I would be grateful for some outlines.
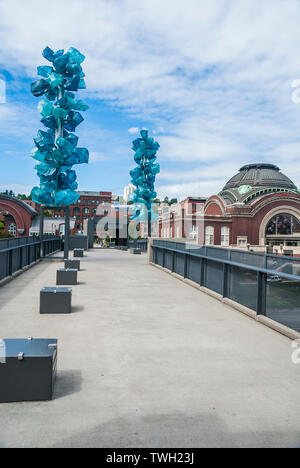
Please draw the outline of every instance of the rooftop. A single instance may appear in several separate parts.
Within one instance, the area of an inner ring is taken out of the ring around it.
[[[229,180],[223,189],[223,191],[230,189],[236,189],[242,186],[259,187],[270,187],[287,188],[296,190],[297,188],[291,180],[287,176],[283,174],[277,166],[272,164],[258,163],[254,164],[249,164],[242,167],[236,175]]]
[[[73,314],[65,316],[39,316],[39,291],[43,286],[55,286],[55,274],[61,263],[45,261],[32,268],[1,288],[0,314],[1,336],[13,338],[30,336],[59,339],[58,378],[55,401],[0,405],[0,417],[3,430],[0,437],[0,447],[192,447],[299,446],[300,437],[299,418],[299,368],[291,363],[291,343],[289,339],[262,325],[202,292],[147,264],[146,255],[136,256],[117,250],[93,249],[83,258],[79,285],[73,288]]]

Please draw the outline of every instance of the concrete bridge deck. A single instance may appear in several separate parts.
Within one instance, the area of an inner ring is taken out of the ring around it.
[[[0,337],[5,338],[34,336],[59,339],[58,377],[55,400],[51,402],[0,404],[1,447],[225,447],[300,447],[300,366],[291,362],[291,343],[289,339],[146,263],[146,255],[134,256],[118,250],[91,250],[82,261],[82,270],[79,275],[80,284],[73,288],[73,313],[68,316],[39,316],[39,288],[55,285],[55,273],[60,264],[55,262],[42,262],[0,289]]]

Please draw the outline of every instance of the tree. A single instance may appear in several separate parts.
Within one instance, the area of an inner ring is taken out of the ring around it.
[[[169,203],[170,206],[174,204],[177,204],[178,203],[178,199],[176,198],[172,198]]]
[[[18,194],[16,198],[20,199],[21,200],[31,200],[31,197],[24,194]]]
[[[13,237],[11,235],[6,232],[5,231],[5,221],[2,219],[0,219],[0,239],[3,238],[1,239],[5,238],[8,238]]]
[[[41,120],[47,131],[38,130],[38,136],[34,140],[36,146],[32,152],[32,157],[38,161],[36,168],[40,181],[40,187],[33,187],[31,194],[32,200],[40,204],[45,204],[53,206],[62,205],[70,205],[78,201],[79,195],[76,191],[78,187],[76,173],[71,167],[76,164],[88,163],[89,153],[87,148],[77,148],[78,137],[73,133],[78,125],[84,120],[79,111],[86,111],[89,107],[82,101],[76,99],[74,93],[81,89],[85,89],[84,75],[81,65],[85,58],[78,50],[72,47],[65,54],[63,49],[55,52],[48,47],[43,50],[43,57],[50,62],[52,66],[41,66],[37,68],[37,73],[43,78],[31,84],[31,91],[34,96],[39,97],[45,95],[44,99],[39,102],[38,108],[43,118]]]
[[[147,129],[140,132],[142,137],[133,141],[133,149],[135,152],[134,159],[138,166],[134,170],[130,171],[131,181],[136,188],[131,199],[135,204],[142,204],[147,208],[148,216],[148,236],[151,237],[151,222],[152,218],[151,214],[152,204],[157,195],[154,189],[154,185],[156,176],[160,171],[160,165],[154,161],[157,159],[156,154],[160,146],[153,138],[149,138]],[[141,218],[145,217],[143,209],[139,214]]]

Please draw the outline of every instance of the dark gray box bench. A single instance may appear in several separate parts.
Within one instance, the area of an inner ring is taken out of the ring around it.
[[[136,254],[140,255],[141,253],[141,249],[137,248],[131,248],[130,251],[131,254]]]
[[[40,295],[40,314],[67,314],[71,313],[72,292],[72,288],[64,288],[46,287],[41,290]]]
[[[74,257],[80,258],[84,257],[84,249],[80,249],[76,248],[77,249],[74,249],[73,253]]]
[[[56,283],[58,285],[77,285],[77,277],[78,271],[75,269],[63,269],[63,268],[57,270],[57,274]]]
[[[80,271],[80,260],[76,260],[68,259],[69,260],[65,260],[65,269],[78,269],[76,270]]]
[[[57,363],[57,339],[33,339],[3,339],[1,342],[1,356],[4,350],[4,358],[2,357],[0,362],[0,403],[20,402],[31,401],[45,401],[53,399],[53,394],[56,377]]]

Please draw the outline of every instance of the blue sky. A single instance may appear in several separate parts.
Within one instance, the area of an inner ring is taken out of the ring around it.
[[[293,98],[292,82],[300,78],[300,4],[298,0],[210,0],[72,0],[53,0],[46,4],[36,0],[0,0],[0,78],[6,82],[6,103],[0,103],[0,189],[12,189],[18,192],[29,192],[32,186],[38,183],[30,153],[37,130],[42,128],[35,98],[30,94],[30,82],[37,78],[36,67],[45,62],[41,55],[42,49],[47,45],[54,49],[76,47],[86,55],[85,66],[87,89],[79,94],[91,107],[84,115],[85,120],[78,129],[81,146],[87,146],[91,154],[90,165],[76,166],[80,190],[111,190],[115,193],[122,193],[123,187],[129,183],[129,171],[135,166],[130,142],[136,137],[135,129],[147,128],[162,146],[158,154],[161,170],[157,183],[158,195],[183,198],[188,195],[206,196],[219,191],[225,183],[243,164],[255,162],[274,162],[300,187],[300,104]]]

